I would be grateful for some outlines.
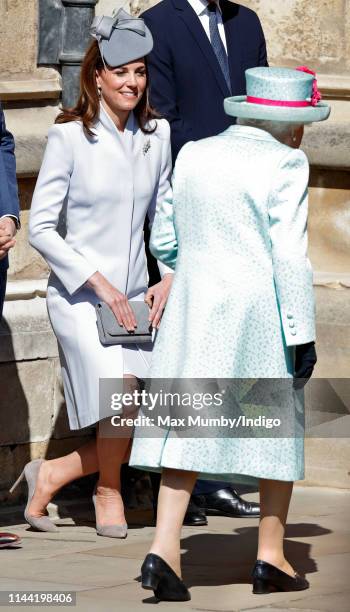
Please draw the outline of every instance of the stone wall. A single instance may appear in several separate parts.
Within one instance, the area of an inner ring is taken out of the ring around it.
[[[1,38],[0,53],[0,98],[5,109],[7,126],[13,132],[16,142],[17,171],[22,212],[21,216],[22,230],[18,236],[16,249],[11,253],[11,265],[8,278],[19,279],[40,278],[47,275],[47,266],[35,251],[27,243],[27,224],[31,200],[36,178],[42,159],[48,129],[52,124],[58,111],[58,107],[61,91],[61,81],[59,73],[53,67],[37,67],[38,19],[38,7],[37,0],[3,0],[0,4],[0,34]]]
[[[45,304],[45,284],[48,272],[46,264],[29,245],[27,239],[27,225],[31,199],[46,142],[47,132],[58,111],[61,93],[61,75],[54,67],[37,67],[38,17],[38,0],[1,0],[0,5],[0,98],[4,104],[7,122],[16,139],[17,166],[22,212],[22,228],[12,255],[4,320],[0,329],[0,498],[6,498],[5,489],[16,472],[29,457],[52,456],[69,450],[79,444],[90,432],[82,432],[83,437],[74,437],[67,426],[59,372],[57,346],[48,322]],[[323,96],[332,104],[332,114],[329,122],[307,128],[303,146],[311,161],[309,230],[310,254],[315,272],[319,361],[315,374],[320,378],[349,378],[350,364],[350,326],[349,303],[350,277],[350,237],[349,226],[350,192],[349,152],[350,144],[350,3],[343,0],[283,0],[247,0],[242,3],[258,12],[265,32],[271,65],[308,65],[317,70]],[[307,483],[349,487],[348,465],[350,457],[349,443],[335,431],[334,438],[327,440],[323,429],[319,439],[307,440]],[[335,422],[346,431],[350,400],[339,381],[333,381],[322,388],[313,403],[322,405],[323,421]],[[156,2],[152,0],[99,0],[95,13],[108,14],[122,6],[138,14]],[[326,405],[322,404],[322,395],[327,398]]]
[[[21,0],[2,0],[0,7],[0,35],[1,39],[0,54],[1,78],[14,75],[23,74],[21,75],[37,73],[36,58],[36,48],[38,24],[36,0],[28,0],[24,2]]]
[[[269,56],[271,64],[281,64],[293,67],[301,63],[311,66],[320,73],[335,76],[342,76],[349,80],[350,58],[350,43],[349,39],[350,15],[350,6],[348,2],[343,0],[317,0],[313,2],[306,0],[285,0],[279,3],[272,0],[250,0],[240,3],[251,8],[257,12],[262,22],[268,44]]]

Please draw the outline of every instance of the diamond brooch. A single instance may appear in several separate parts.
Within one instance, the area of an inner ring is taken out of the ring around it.
[[[142,150],[143,150],[143,155],[145,156],[150,149],[151,147],[151,142],[149,138],[148,138],[145,143]]]

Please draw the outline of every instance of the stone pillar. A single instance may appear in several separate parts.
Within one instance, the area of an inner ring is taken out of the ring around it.
[[[86,49],[91,39],[89,33],[90,25],[93,19],[95,6],[98,0],[39,0],[39,36],[38,65],[51,65],[60,66],[62,75],[62,102],[64,107],[74,106],[79,93],[79,83],[80,67]]]
[[[62,50],[59,56],[59,60],[62,68],[62,82],[63,84],[62,103],[64,107],[73,106],[78,98],[79,92],[79,80],[81,64],[87,47],[90,41],[89,29],[94,16],[94,9],[98,0],[61,0],[64,8],[62,31]]]

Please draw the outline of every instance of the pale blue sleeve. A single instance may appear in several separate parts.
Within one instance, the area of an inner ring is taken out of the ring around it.
[[[308,161],[304,153],[299,150],[291,150],[281,161],[275,173],[269,200],[269,215],[272,261],[277,298],[280,310],[282,324],[286,345],[290,346],[302,344],[315,340],[315,310],[312,269],[307,253],[308,242],[307,237],[308,193],[309,168]]]
[[[172,184],[169,188],[165,196],[159,204],[155,216],[150,239],[150,249],[155,258],[173,270],[175,270],[178,252],[178,241],[176,233],[175,214],[175,204],[174,193],[179,191],[177,188],[180,180],[182,181],[186,180],[186,153],[193,142],[188,142],[181,150],[176,162],[172,178]]]
[[[173,195],[171,186],[166,195],[162,201],[157,211],[155,216],[150,239],[150,250],[154,257],[173,270],[175,270],[177,257],[178,245],[174,222]]]

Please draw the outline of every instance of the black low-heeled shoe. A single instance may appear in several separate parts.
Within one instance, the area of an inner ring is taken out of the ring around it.
[[[162,558],[155,554],[149,553],[145,559],[141,569],[142,581],[142,588],[149,590],[153,590],[157,599],[165,601],[189,601],[191,596],[187,588],[183,582],[166,562]]]
[[[253,581],[253,594],[267,594],[276,591],[297,591],[304,590],[309,588],[309,582],[297,574],[293,577],[274,566],[262,560],[257,560],[252,573]]]

